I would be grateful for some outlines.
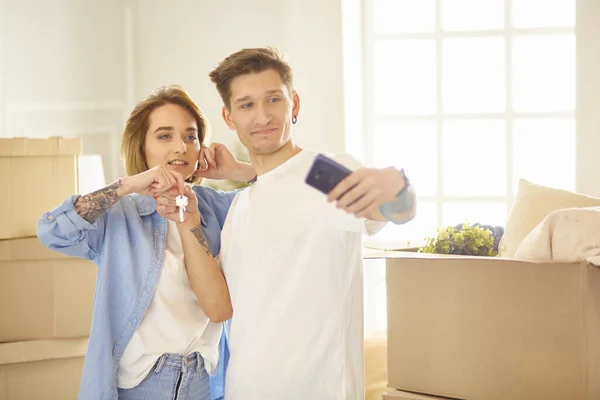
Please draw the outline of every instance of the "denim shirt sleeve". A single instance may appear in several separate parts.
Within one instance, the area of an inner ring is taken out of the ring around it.
[[[79,196],[75,195],[68,198],[60,205],[51,211],[44,214],[39,218],[37,226],[37,235],[41,243],[48,248],[70,256],[80,257],[91,260],[97,260],[99,249],[103,243],[106,219],[106,214],[102,213],[94,223],[90,223],[84,219],[76,212],[74,204]]]
[[[395,199],[383,204],[380,208],[381,214],[389,221],[395,224],[404,224],[412,219],[406,217],[406,213],[414,209],[416,205],[416,194],[412,185],[409,183],[408,188],[397,195]]]

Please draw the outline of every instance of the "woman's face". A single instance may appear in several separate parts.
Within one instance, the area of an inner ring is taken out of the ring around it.
[[[163,165],[168,169],[180,173],[185,180],[197,170],[199,154],[201,147],[196,119],[187,109],[175,104],[166,104],[153,110],[149,117],[149,128],[146,134],[144,149],[148,168],[152,168],[158,165]]]

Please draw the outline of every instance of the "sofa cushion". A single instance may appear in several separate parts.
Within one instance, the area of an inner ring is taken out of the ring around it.
[[[534,184],[522,178],[519,182],[517,196],[509,214],[504,233],[499,245],[499,256],[509,258],[514,257],[519,246],[525,237],[553,211],[566,208],[576,208],[600,206],[600,198],[591,197],[581,194]]]

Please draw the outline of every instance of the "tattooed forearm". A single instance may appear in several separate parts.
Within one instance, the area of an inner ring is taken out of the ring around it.
[[[76,200],[75,205],[76,212],[87,221],[91,223],[95,222],[98,217],[106,210],[112,207],[119,199],[117,191],[121,186],[121,179],[112,184],[99,190],[86,195],[81,196]]]
[[[190,231],[194,234],[194,235],[207,255],[212,257],[212,254],[208,246],[207,240],[206,239],[202,231],[201,224],[199,224]]]

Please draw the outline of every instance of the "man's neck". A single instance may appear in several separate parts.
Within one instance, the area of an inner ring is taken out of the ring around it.
[[[303,150],[295,144],[292,139],[275,152],[267,155],[254,154],[250,154],[250,160],[258,176],[266,173],[278,167]]]

